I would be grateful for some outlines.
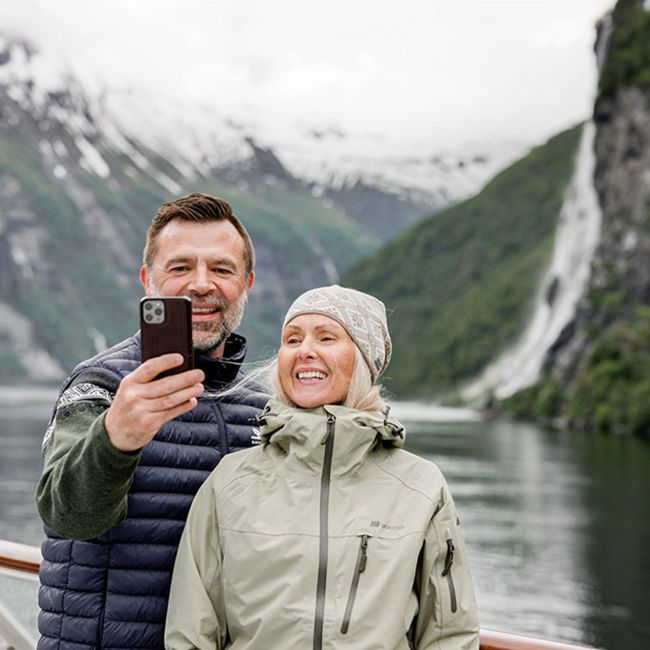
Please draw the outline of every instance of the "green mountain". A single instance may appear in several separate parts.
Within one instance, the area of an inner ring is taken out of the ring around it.
[[[350,285],[376,293],[388,305],[395,348],[386,385],[400,397],[451,396],[459,387],[482,372],[518,339],[529,320],[543,272],[547,270],[563,197],[571,177],[580,129],[575,128],[554,138],[496,177],[479,195],[415,225],[352,270],[345,280]],[[600,240],[591,258],[590,275],[582,297],[552,343],[544,343],[542,375],[535,384],[496,403],[517,416],[542,419],[571,428],[650,435],[650,184],[650,12],[642,0],[620,0],[612,12],[600,22],[597,48],[602,71],[593,116],[595,165],[592,179],[600,210]],[[552,309],[570,277],[558,278],[546,285],[545,304]]]
[[[564,194],[572,174],[574,158],[580,135],[580,127],[576,127],[553,138],[498,175],[475,197],[428,218],[410,228],[351,270],[344,280],[346,284],[375,294],[385,302],[390,313],[389,322],[394,344],[394,353],[385,383],[398,397],[429,397],[450,391],[479,372],[521,332],[529,314],[541,276],[548,262]]]

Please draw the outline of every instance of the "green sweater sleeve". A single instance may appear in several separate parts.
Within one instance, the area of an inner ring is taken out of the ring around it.
[[[114,448],[110,442],[104,424],[107,405],[90,402],[78,402],[73,405],[58,408],[44,454],[44,468],[37,487],[36,500],[38,510],[44,523],[59,535],[75,539],[88,539],[101,534],[121,521],[126,516],[127,496],[141,452],[122,452]]]

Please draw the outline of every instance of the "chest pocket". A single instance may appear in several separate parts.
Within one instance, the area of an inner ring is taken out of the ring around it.
[[[330,559],[337,564],[333,569],[334,584],[329,587],[336,593],[336,607],[329,614],[336,618],[333,622],[341,638],[341,643],[345,638],[351,643],[357,643],[369,636],[377,635],[376,628],[384,628],[398,634],[406,634],[417,611],[417,600],[414,589],[419,554],[423,541],[423,532],[387,531],[382,532],[378,525],[376,531],[371,527],[358,533],[336,541],[330,548],[337,549]],[[387,602],[394,603],[387,608]]]
[[[353,569],[349,592],[340,631],[342,635],[347,634],[349,628],[360,579],[366,569],[368,557],[368,547],[369,537],[366,533],[359,536],[359,547],[355,564]]]

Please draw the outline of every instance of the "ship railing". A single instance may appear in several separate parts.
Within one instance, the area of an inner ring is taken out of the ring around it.
[[[39,548],[23,544],[0,540],[0,650],[34,650],[38,638],[36,624],[38,612],[37,594],[38,586],[38,572],[42,557]],[[482,628],[480,635],[480,650],[595,650],[586,646],[548,640]]]

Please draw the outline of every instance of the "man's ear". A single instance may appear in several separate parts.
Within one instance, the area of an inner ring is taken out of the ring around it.
[[[140,269],[140,281],[143,286],[145,290],[145,293],[148,297],[150,294],[149,288],[150,286],[150,281],[148,271],[145,265],[142,265]]]
[[[245,300],[246,303],[248,299],[248,295],[254,283],[254,281],[255,275],[253,271],[251,271],[247,279],[246,284],[246,302]]]

